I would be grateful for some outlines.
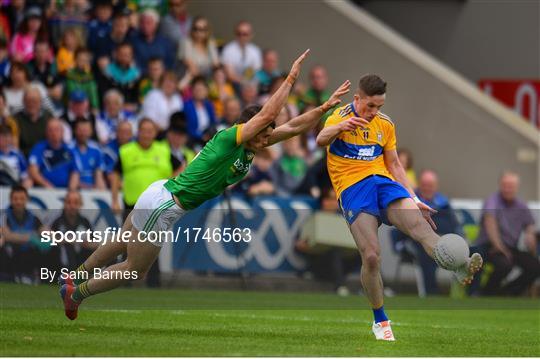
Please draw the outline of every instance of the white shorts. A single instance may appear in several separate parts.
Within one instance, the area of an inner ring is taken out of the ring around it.
[[[134,228],[140,232],[145,231],[147,234],[152,231],[158,232],[172,231],[173,224],[187,212],[176,204],[171,193],[163,185],[168,180],[160,180],[153,183],[141,194],[136,203],[132,213],[131,220]],[[160,247],[163,245],[164,241],[148,241],[151,243]],[[163,235],[159,237],[166,238]]]

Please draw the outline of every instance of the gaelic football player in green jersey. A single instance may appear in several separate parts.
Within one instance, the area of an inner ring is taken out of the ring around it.
[[[300,73],[301,64],[308,55],[309,49],[294,62],[286,80],[272,97],[262,107],[252,106],[245,109],[238,124],[217,133],[178,177],[155,182],[143,192],[123,225],[122,232],[130,234],[130,242],[110,241],[102,245],[75,271],[76,275],[60,278],[60,293],[64,303],[66,317],[72,320],[77,317],[78,307],[83,299],[89,296],[113,289],[131,280],[143,278],[157,257],[163,243],[140,240],[140,234],[171,230],[174,224],[184,213],[197,207],[206,201],[219,195],[229,186],[242,180],[248,172],[254,156],[258,150],[312,129],[326,112],[341,102],[340,97],[349,92],[350,81],[343,83],[324,104],[293,119],[274,129],[273,122],[284,106],[293,85]],[[111,262],[119,255],[127,252],[125,261],[112,265],[101,271],[99,277],[93,277],[94,269],[102,267]]]

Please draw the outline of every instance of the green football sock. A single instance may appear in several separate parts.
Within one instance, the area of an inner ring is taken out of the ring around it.
[[[86,281],[77,286],[75,291],[72,295],[71,298],[75,301],[80,302],[84,299],[92,295],[88,289],[88,281]]]
[[[75,279],[72,281],[76,284],[74,285],[79,285],[89,279],[88,272],[83,262],[76,270],[77,274],[77,275]],[[83,276],[80,272],[87,274]]]

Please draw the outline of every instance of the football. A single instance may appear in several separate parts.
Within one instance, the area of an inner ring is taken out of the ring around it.
[[[440,240],[436,245],[434,249],[434,258],[438,265],[443,268],[449,270],[455,270],[465,264],[469,256],[469,247],[466,241],[460,236],[456,234],[447,234],[442,236]]]

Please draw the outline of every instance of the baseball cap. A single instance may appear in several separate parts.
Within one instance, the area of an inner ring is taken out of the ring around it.
[[[84,91],[80,90],[74,90],[70,95],[70,101],[77,102],[82,102],[88,99],[88,97]]]

